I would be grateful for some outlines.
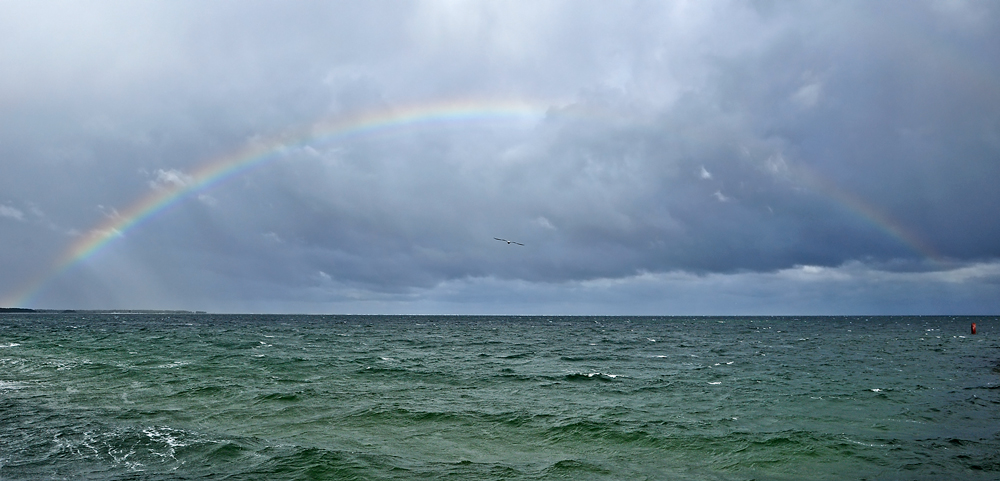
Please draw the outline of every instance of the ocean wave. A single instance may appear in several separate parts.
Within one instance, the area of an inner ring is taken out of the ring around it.
[[[608,475],[612,472],[597,464],[583,460],[571,459],[565,459],[556,462],[544,469],[543,473],[546,477],[551,476],[559,478],[567,477],[576,478],[580,476],[597,475]]]
[[[22,389],[28,385],[24,382],[14,381],[6,381],[0,380],[0,392],[13,390],[17,390]]]
[[[502,355],[495,356],[498,358],[507,360],[531,358],[535,356],[535,352],[531,351],[526,351],[528,352],[517,353]]]
[[[156,368],[161,369],[169,369],[186,366],[191,364],[191,361],[174,361],[167,363],[161,364],[156,366]]]
[[[259,394],[254,397],[254,403],[269,402],[286,402],[284,403],[296,402],[315,397],[318,395],[317,391],[313,389],[304,389],[291,392],[286,391],[265,393]]]
[[[590,440],[596,441],[603,445],[631,446],[636,445],[651,448],[669,447],[671,441],[670,437],[654,434],[649,425],[633,425],[612,420],[574,419],[569,419],[558,425],[549,427],[544,434],[547,443],[554,444],[566,443],[575,444]]]
[[[196,466],[209,467],[213,462],[218,470],[218,462],[247,456],[253,449],[236,440],[215,438],[194,432],[160,425],[115,427],[91,423],[69,426],[48,426],[48,442],[34,441],[22,446],[6,459],[0,471],[0,477],[7,479],[56,479],[52,476],[76,479],[104,479],[117,478],[129,473],[145,473],[143,477],[156,474],[175,473],[179,468]]]
[[[616,374],[609,374],[598,372],[591,372],[587,373],[578,372],[565,375],[564,379],[568,381],[600,381],[607,382],[619,380],[624,376]]]

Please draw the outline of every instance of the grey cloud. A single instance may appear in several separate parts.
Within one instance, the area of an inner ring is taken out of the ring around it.
[[[996,6],[978,2],[785,3],[538,2],[522,4],[469,2],[299,3],[169,3],[6,5],[0,42],[20,47],[0,52],[0,188],[4,194],[3,269],[36,278],[68,242],[65,230],[85,232],[103,220],[101,207],[123,209],[157,188],[189,184],[196,167],[255,141],[279,138],[321,120],[397,106],[461,99],[524,99],[549,107],[537,124],[454,123],[312,142],[280,152],[275,160],[188,198],[130,231],[90,261],[52,282],[39,301],[54,305],[187,306],[205,302],[225,309],[337,305],[369,309],[443,305],[554,306],[585,291],[611,310],[634,299],[656,305],[637,279],[653,275],[666,288],[705,293],[731,282],[741,294],[725,298],[735,306],[762,306],[767,298],[822,312],[822,295],[803,285],[839,290],[843,283],[797,284],[795,266],[880,272],[888,265],[913,265],[924,256],[914,238],[954,264],[987,265],[1000,256],[999,194],[992,184],[1000,177],[1000,98]],[[881,310],[910,301],[888,287],[919,285],[889,276],[876,284],[887,300],[859,304]],[[802,297],[798,301],[766,288],[754,302],[751,284],[768,278]],[[985,277],[963,283],[974,305],[991,292]],[[36,205],[62,233],[31,222],[26,205]],[[493,236],[518,239],[524,249],[506,249]],[[501,285],[503,296],[491,297],[479,287]],[[8,277],[0,285],[8,293],[19,281]]]
[[[15,220],[20,221],[24,221],[24,215],[23,211],[13,207],[5,205],[0,205],[0,217],[4,217]]]

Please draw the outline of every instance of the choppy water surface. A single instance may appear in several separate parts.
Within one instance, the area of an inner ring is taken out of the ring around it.
[[[0,479],[721,479],[997,479],[1000,475],[1000,353],[996,318],[631,318],[407,317],[26,314],[0,316]],[[978,322],[979,334],[969,335],[969,323]]]

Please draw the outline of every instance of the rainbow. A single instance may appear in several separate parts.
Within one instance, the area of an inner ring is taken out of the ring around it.
[[[801,164],[793,170],[793,175],[799,182],[825,197],[846,208],[856,216],[887,236],[901,242],[916,253],[937,264],[944,265],[945,261],[937,251],[904,225],[891,217],[881,209],[874,206],[860,197],[844,190],[806,166]]]
[[[415,126],[483,121],[539,121],[551,112],[548,106],[539,102],[458,100],[371,111],[313,124],[305,128],[278,136],[249,142],[237,151],[210,160],[178,181],[159,186],[124,210],[113,212],[107,219],[71,244],[42,275],[0,301],[1,306],[30,306],[48,283],[76,265],[92,257],[125,234],[194,193],[206,190],[257,167],[282,157],[283,152],[315,142],[341,140],[388,130]],[[859,198],[843,191],[808,170],[798,170],[796,177],[814,190],[842,205],[881,231],[928,258],[937,261],[938,255],[918,237],[880,211]],[[586,117],[604,117],[607,112],[586,112]]]
[[[454,100],[443,102],[421,104],[364,112],[336,119],[316,123],[300,130],[263,140],[252,141],[238,150],[209,161],[177,182],[159,186],[124,210],[112,212],[104,222],[77,238],[42,276],[0,301],[0,305],[13,306],[30,305],[48,283],[76,265],[94,256],[114,241],[193,193],[203,191],[278,158],[289,149],[321,141],[339,140],[383,131],[427,124],[444,124],[489,121],[539,121],[547,114],[549,107],[544,103],[515,100],[493,101],[469,100]]]

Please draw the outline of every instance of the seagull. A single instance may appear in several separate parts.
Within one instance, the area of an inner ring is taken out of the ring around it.
[[[494,237],[494,239],[500,241],[505,242],[509,245],[510,244],[514,244],[522,246],[524,246],[524,244],[518,242],[505,239],[498,238]]]

